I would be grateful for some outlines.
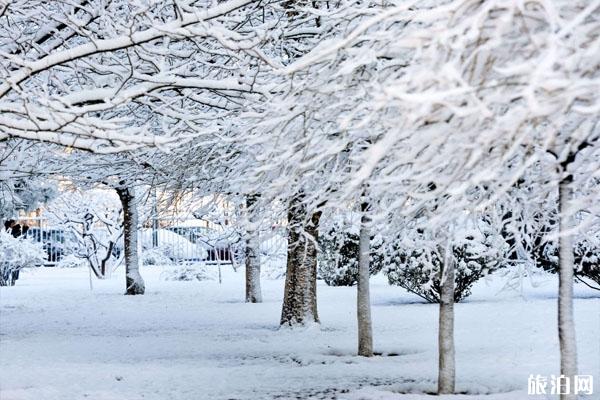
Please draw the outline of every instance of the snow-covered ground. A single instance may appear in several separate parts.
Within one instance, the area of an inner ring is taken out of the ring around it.
[[[87,269],[42,268],[23,272],[17,286],[0,289],[0,384],[2,400],[89,399],[93,400],[300,399],[425,399],[435,388],[437,360],[437,307],[388,284],[382,277],[374,277],[372,289],[375,349],[384,355],[368,359],[356,357],[355,288],[332,288],[320,283],[318,296],[321,326],[290,330],[278,328],[284,281],[263,280],[264,304],[244,304],[243,271],[224,270],[223,282],[173,282],[160,279],[161,268],[149,267],[142,270],[148,291],[144,296],[123,296],[124,278],[121,271],[105,282],[94,281],[94,290],[90,291]],[[457,390],[468,394],[448,397],[454,399],[527,399],[527,381],[530,374],[550,375],[558,372],[558,344],[556,328],[556,279],[547,275],[535,289],[526,280],[522,291],[501,291],[502,278],[478,284],[468,302],[456,305]],[[594,375],[596,393],[600,392],[600,300],[597,292],[577,286],[575,307],[579,351],[580,373]]]

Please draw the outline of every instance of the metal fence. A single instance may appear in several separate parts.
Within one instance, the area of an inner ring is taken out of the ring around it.
[[[42,243],[46,256],[44,264],[49,266],[57,264],[67,253],[69,253],[67,236],[62,228],[49,227],[48,222],[45,218],[37,217],[26,217],[16,220],[16,224],[10,232],[15,236],[21,236],[36,242]]]
[[[214,264],[228,264],[236,266],[244,255],[239,251],[240,245],[240,237],[229,227],[211,226],[207,223],[203,226],[193,225],[188,221],[169,218],[150,219],[149,226],[142,226],[138,232],[138,237],[140,244],[141,260],[152,260],[158,262],[185,264],[203,263]],[[46,218],[38,217],[22,217],[17,220],[21,234],[31,240],[41,243],[47,255],[44,265],[53,267],[68,255],[85,253],[84,249],[79,248],[82,244],[75,233],[70,229],[59,224],[51,226]],[[122,253],[123,244],[122,240],[116,245],[115,254]]]
[[[138,232],[140,258],[144,263],[153,264],[167,263],[172,264],[208,264],[231,265],[235,268],[244,262],[244,241],[241,234],[230,225],[223,226],[205,221],[168,218],[150,218],[143,223]],[[45,217],[20,217],[17,222],[28,239],[41,243],[47,256],[43,265],[54,266],[73,253],[80,256],[90,251],[82,247],[85,243],[73,229],[60,223],[50,223]],[[260,255],[267,260],[278,260],[285,257],[287,244],[284,229],[261,233]],[[113,255],[118,258],[122,256],[123,243],[121,238],[113,250]],[[96,232],[98,238],[102,237],[101,232]],[[98,225],[97,230],[101,231],[102,227]]]
[[[151,218],[146,225],[147,227],[141,229],[140,236],[142,247],[142,252],[156,251],[166,256],[173,262],[186,264],[199,262],[211,264],[231,264],[236,265],[242,255],[236,250],[240,243],[240,237],[233,229],[196,220],[191,221],[171,218]]]

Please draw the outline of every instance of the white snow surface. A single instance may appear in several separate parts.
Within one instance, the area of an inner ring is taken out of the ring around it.
[[[262,281],[264,304],[244,304],[244,270],[223,269],[223,284],[213,281],[174,282],[160,280],[160,273],[169,267],[142,267],[141,272],[146,282],[147,293],[142,296],[124,296],[124,278],[122,269],[105,281],[94,280],[91,292],[87,269],[39,268],[23,271],[15,287],[0,288],[0,400],[64,400],[75,399],[116,400],[277,399],[418,400],[426,399],[485,400],[532,399],[526,394],[528,374],[557,375],[559,366],[556,321],[556,277],[545,276],[536,288],[526,280],[520,292],[501,290],[504,283],[502,277],[480,282],[467,302],[456,305],[457,390],[463,395],[432,397],[427,393],[435,390],[437,371],[437,305],[428,304],[396,287],[390,287],[382,276],[372,278],[372,295],[375,350],[385,355],[369,359],[356,356],[355,288],[328,287],[319,281],[318,300],[321,325],[294,329],[278,329],[283,293],[283,280]],[[595,393],[600,392],[600,300],[598,293],[577,285],[575,307],[580,373],[595,375]]]

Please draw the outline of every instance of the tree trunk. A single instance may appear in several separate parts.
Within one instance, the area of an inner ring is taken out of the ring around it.
[[[152,191],[152,248],[154,249],[159,246],[158,233],[159,226],[158,213],[158,208],[157,191],[155,187]]]
[[[577,375],[577,362],[576,339],[574,319],[573,300],[574,259],[572,235],[568,234],[559,236],[559,286],[558,309],[558,327],[561,361],[561,375],[569,377],[570,383],[570,387],[569,394],[561,394],[561,400],[571,400],[577,397],[574,393],[574,376]],[[559,182],[559,234],[573,227],[571,223],[572,218],[567,212],[570,195],[570,187],[571,177],[569,176]]]
[[[357,288],[357,309],[358,331],[358,355],[368,357],[373,357],[373,347],[372,326],[369,282],[370,278],[370,236],[369,227],[370,219],[367,214],[368,205],[366,203],[361,205],[362,212],[359,239],[359,264]]]
[[[317,266],[317,251],[318,229],[321,212],[312,213],[310,219],[307,223],[308,213],[301,194],[292,198],[288,207],[288,252],[285,289],[280,325],[302,325],[319,322],[317,310],[316,286]]]
[[[144,294],[145,288],[144,282],[139,272],[138,243],[138,213],[134,187],[120,186],[116,190],[121,202],[123,210],[124,245],[126,272],[126,295],[133,295]]]
[[[256,196],[250,194],[246,199],[246,203],[247,211],[249,216],[248,220],[249,226],[246,232],[245,263],[246,293],[246,302],[255,303],[261,303],[262,301],[260,274],[260,267],[259,246],[260,248],[259,232],[255,224],[256,219],[252,215],[251,208],[256,202]]]
[[[441,274],[441,286],[439,316],[439,335],[438,333],[439,356],[438,394],[449,394],[454,393],[455,387],[455,359],[454,336],[454,263],[451,256],[447,255]]]

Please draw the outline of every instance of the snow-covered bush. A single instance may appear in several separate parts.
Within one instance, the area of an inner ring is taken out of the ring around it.
[[[319,237],[319,242],[320,250],[318,254],[318,277],[324,280],[327,285],[332,286],[352,286],[356,284],[358,279],[359,243],[359,236],[357,233],[345,231],[339,231],[334,228],[325,234]],[[383,268],[383,257],[379,251],[381,244],[381,240],[379,237],[371,238],[370,271],[372,275],[377,273]]]
[[[208,254],[205,248],[200,244],[192,242],[185,237],[169,230],[165,229],[158,229],[156,232],[156,238],[158,241],[158,247],[165,256],[174,261],[197,261],[206,259]],[[153,238],[154,232],[147,228],[140,231],[139,236],[142,247],[145,251],[153,248]]]
[[[199,266],[185,266],[177,268],[164,271],[161,276],[164,280],[171,281],[193,281],[195,280],[200,281],[211,280],[215,280],[215,273],[214,269],[204,265]]]
[[[577,278],[587,278],[599,285],[595,288],[600,288],[600,232],[596,232],[595,235],[585,238],[578,242],[575,249],[575,253],[576,267],[575,274]]]
[[[56,265],[57,268],[75,268],[84,267],[88,266],[88,262],[83,258],[77,256],[73,254],[68,254],[60,259]]]
[[[47,255],[41,243],[35,242],[22,237],[15,238],[4,230],[0,230],[0,286],[14,285],[14,273],[24,268],[31,267],[43,264]]]
[[[578,238],[574,247],[575,267],[575,279],[579,281],[588,284],[584,279],[588,279],[599,285],[596,287],[590,286],[597,289],[600,289],[600,232],[596,232],[587,236]],[[540,268],[551,273],[558,273],[559,257],[558,249],[555,242],[551,241],[540,240],[533,248],[531,256],[536,267]]]
[[[162,247],[158,247],[156,248],[152,248],[144,249],[141,253],[141,261],[142,265],[171,265],[175,262],[167,255],[169,250]]]
[[[455,263],[455,285],[454,298],[457,303],[469,296],[472,285],[478,280],[492,272],[504,266],[503,262],[508,251],[508,246],[502,236],[495,232],[489,224],[481,221],[477,226],[461,230],[455,234],[451,245],[452,251],[451,257],[446,257],[447,246],[427,237],[423,231],[416,231],[412,238],[404,240],[395,247],[390,263],[385,269],[390,284],[400,286],[432,303],[439,302],[441,288],[439,275],[445,260]]]
[[[555,199],[551,199],[546,203],[537,203],[533,205],[522,199],[511,206],[510,211],[505,213],[503,233],[511,247],[509,258],[513,261],[527,264],[551,273],[557,273],[559,264],[559,252],[557,240],[557,230],[558,212]],[[589,285],[586,279],[599,284],[595,288],[600,289],[600,221],[596,220],[578,234],[573,237],[574,267],[575,280]],[[511,194],[513,198],[521,195],[517,190],[513,190]],[[577,218],[591,218],[588,216],[580,216]]]

